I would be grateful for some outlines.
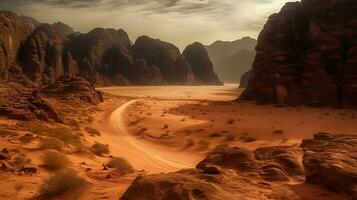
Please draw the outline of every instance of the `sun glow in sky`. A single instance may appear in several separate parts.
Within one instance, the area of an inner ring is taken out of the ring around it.
[[[87,32],[96,27],[113,28],[117,29],[122,28],[128,32],[132,41],[141,35],[146,35],[173,43],[182,49],[187,45],[193,42],[198,41],[205,44],[209,44],[217,40],[235,40],[245,36],[249,36],[256,38],[269,16],[274,13],[279,11],[282,6],[290,0],[1,0],[0,5],[0,10],[10,10],[20,14],[27,15],[36,18],[39,22],[52,23],[58,21],[64,22],[72,27],[77,31],[83,32]]]

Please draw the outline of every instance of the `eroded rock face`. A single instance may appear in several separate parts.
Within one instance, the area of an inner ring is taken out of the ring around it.
[[[80,70],[80,75],[92,81],[94,84],[105,85],[105,83],[101,82],[104,79],[111,80],[120,74],[124,77],[128,75],[129,71],[133,64],[134,60],[133,53],[131,47],[131,42],[126,32],[122,30],[96,28],[88,33],[84,34],[80,34],[76,33],[69,36],[70,41],[66,46],[66,51],[70,52],[72,56],[78,63]]]
[[[217,76],[214,71],[213,65],[210,59],[207,51],[203,44],[197,42],[187,46],[182,55],[186,58],[191,67],[192,71],[194,75],[194,81],[196,84],[213,85],[222,85],[222,83]]]
[[[250,84],[240,99],[249,100],[255,100],[261,103],[274,103],[305,104],[315,106],[331,105],[335,106],[352,107],[357,106],[357,72],[356,68],[357,60],[357,5],[354,0],[335,1],[313,0],[305,0],[301,2],[287,3],[280,12],[271,16],[265,26],[258,39],[257,54],[253,66]]]
[[[21,44],[31,33],[33,29],[32,25],[22,20],[14,13],[5,11],[1,11],[0,14],[0,81],[8,81],[8,72],[11,66],[16,60],[17,54]]]
[[[40,26],[36,28],[32,34],[26,41],[22,48],[20,54],[20,58],[22,65],[23,73],[31,80],[38,83],[50,84],[56,80],[61,76],[66,73],[70,74],[73,76],[78,74],[78,67],[76,63],[72,58],[70,53],[64,53],[63,49],[66,41],[66,36],[73,30],[68,26],[58,22],[58,23],[52,25],[46,24]]]
[[[304,150],[303,163],[306,173],[306,181],[312,183],[322,185],[331,190],[339,192],[343,192],[354,197],[357,197],[357,135],[334,135],[326,133],[319,133],[314,135],[314,139],[303,140],[301,146]]]
[[[148,66],[157,66],[161,72],[165,82],[169,84],[192,84],[194,77],[190,64],[187,62],[186,58],[182,56],[178,48],[171,44],[157,39],[153,39],[147,36],[140,36],[136,41],[133,47],[135,55],[139,59],[145,59]]]
[[[296,149],[292,147],[277,146],[261,148],[253,151],[236,147],[228,148],[221,148],[211,153],[201,162],[197,165],[197,169],[183,170],[177,172],[165,174],[139,176],[132,184],[120,199],[122,200],[157,199],[176,199],[180,200],[213,199],[221,200],[228,199],[299,199],[298,195],[287,186],[283,184],[290,180],[298,180],[302,178],[303,174],[303,170],[301,165],[298,160]]]
[[[58,80],[42,90],[41,89],[41,93],[47,96],[54,97],[61,99],[68,100],[79,103],[87,103],[95,105],[103,102],[103,97],[101,92],[95,90],[94,85],[82,78],[78,77],[61,76]]]

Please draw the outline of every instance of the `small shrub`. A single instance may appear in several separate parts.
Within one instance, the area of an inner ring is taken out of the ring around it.
[[[76,199],[87,189],[89,185],[87,181],[83,178],[77,175],[77,173],[73,171],[69,170],[67,171],[58,171],[47,180],[43,184],[40,189],[40,199],[52,199],[56,197],[63,195],[67,197],[64,199]]]
[[[24,144],[31,143],[29,142],[33,141],[34,137],[32,134],[26,134],[22,136],[19,138],[19,141]]]
[[[94,143],[96,144],[93,144],[91,148],[94,154],[98,155],[99,156],[103,156],[103,154],[108,154],[110,153],[109,146],[109,145],[98,143]]]
[[[284,134],[284,131],[283,130],[276,130],[272,133],[276,135],[280,135]]]
[[[213,132],[215,133],[212,133],[208,136],[211,137],[222,137],[222,134],[217,132]]]
[[[49,170],[57,170],[61,169],[66,168],[69,166],[70,162],[68,158],[63,154],[53,151],[49,151],[45,153],[42,158],[43,162],[43,166]]]
[[[235,141],[236,140],[236,136],[231,134],[229,136],[228,134],[225,138],[225,141]]]
[[[99,131],[96,129],[90,127],[86,127],[85,130],[86,132],[92,135],[100,136],[101,135],[100,131]]]
[[[243,142],[248,143],[257,141],[257,139],[253,137],[247,135],[245,136],[241,136],[240,138]]]
[[[134,168],[132,166],[128,161],[123,158],[117,157],[113,157],[109,162],[107,165],[109,168],[113,168],[121,174],[123,175],[127,174],[132,173],[134,172]]]
[[[50,149],[61,150],[63,146],[63,142],[60,140],[56,138],[46,137],[48,138],[45,138],[41,139],[39,145],[39,149]]]
[[[231,125],[232,124],[234,124],[235,120],[233,119],[229,119],[227,123]]]

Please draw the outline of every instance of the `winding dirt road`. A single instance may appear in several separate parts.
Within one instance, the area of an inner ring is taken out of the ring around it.
[[[115,134],[107,135],[107,139],[111,144],[110,146],[116,151],[125,156],[128,161],[133,164],[136,169],[144,169],[152,173],[156,173],[176,171],[180,169],[189,168],[193,168],[202,158],[201,156],[189,154],[190,153],[175,151],[159,146],[150,144],[146,142],[140,140],[131,135],[128,131],[126,126],[125,121],[124,111],[130,106],[138,100],[132,100],[125,103],[115,110],[110,116],[110,124],[113,128],[115,130]]]

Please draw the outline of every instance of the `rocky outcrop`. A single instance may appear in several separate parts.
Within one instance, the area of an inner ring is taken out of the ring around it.
[[[88,79],[93,83],[101,85],[105,85],[106,80],[109,82],[114,81],[118,75],[127,76],[134,62],[133,53],[131,47],[131,42],[126,32],[122,30],[96,28],[88,33],[84,34],[80,34],[76,33],[69,36],[70,41],[66,46],[66,51],[70,52],[73,58],[78,61],[78,63],[80,70],[80,75]]]
[[[251,75],[251,71],[249,71],[245,73],[241,76],[240,81],[239,88],[247,88]]]
[[[187,62],[186,58],[182,56],[178,48],[171,44],[157,39],[153,39],[147,36],[140,36],[136,41],[133,47],[133,49],[137,58],[146,60],[147,66],[156,66],[160,69],[162,76],[164,80],[167,84],[189,84],[193,83],[194,77],[190,64]]]
[[[25,21],[21,20],[17,15],[11,12],[5,11],[0,11],[0,81],[8,81],[8,76],[9,70],[16,61],[17,55],[22,42],[26,39],[28,35],[30,35],[33,29],[33,26]]]
[[[326,133],[319,133],[314,135],[314,139],[303,140],[301,146],[304,150],[303,163],[306,173],[306,181],[324,186],[332,191],[343,192],[356,198],[357,196],[357,144],[357,135],[346,135],[342,134],[338,135],[334,135]]]
[[[70,74],[73,76],[78,74],[78,67],[75,61],[71,57],[71,53],[64,53],[63,50],[66,41],[66,37],[69,33],[73,31],[70,27],[61,23],[57,23],[52,25],[46,24],[40,26],[35,29],[31,36],[27,39],[22,48],[20,52],[20,60],[22,65],[23,73],[31,80],[38,83],[50,84],[64,74]]]
[[[95,87],[91,83],[80,77],[76,77],[62,76],[58,80],[47,87],[41,90],[41,93],[49,97],[53,97],[78,103],[87,103],[95,105],[103,102],[103,97],[101,92],[95,90]]]
[[[356,69],[357,47],[357,6],[354,0],[336,1],[306,0],[301,2],[287,3],[280,12],[271,16],[265,26],[258,39],[257,54],[253,65],[251,81],[246,91],[240,99],[255,100],[262,103],[277,103],[304,104],[316,106],[330,105],[346,107],[352,107],[357,106],[357,73]]]
[[[181,200],[208,199],[216,199],[220,200],[229,199],[299,199],[299,196],[285,184],[290,180],[297,180],[303,178],[303,170],[301,165],[298,160],[297,149],[290,147],[279,146],[275,147],[266,147],[258,149],[254,151],[235,147],[231,148],[220,148],[211,153],[201,162],[197,165],[197,169],[182,170],[177,172],[165,174],[151,175],[144,175],[137,177],[132,184],[120,199],[122,200],[157,199],[176,199]]]
[[[213,65],[208,55],[208,53],[205,47],[200,43],[196,42],[186,47],[183,53],[183,55],[187,60],[191,67],[194,77],[194,84],[213,85],[222,85],[222,83],[214,72]]]

